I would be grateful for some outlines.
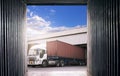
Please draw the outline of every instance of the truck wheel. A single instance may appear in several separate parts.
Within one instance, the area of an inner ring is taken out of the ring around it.
[[[80,62],[79,61],[79,65],[82,66],[82,63]]]
[[[56,65],[58,68],[60,66],[60,62],[57,62]]]
[[[33,67],[35,67],[35,65],[30,66]]]
[[[47,67],[48,66],[48,62],[47,61],[43,61],[42,64],[43,67]]]
[[[63,67],[64,65],[64,61],[62,59],[60,62],[60,66]]]

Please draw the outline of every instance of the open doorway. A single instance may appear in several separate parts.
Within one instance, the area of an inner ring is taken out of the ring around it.
[[[85,5],[53,5],[55,6],[50,5],[44,6],[46,5],[40,6],[31,5],[27,6],[27,30],[28,48],[27,52],[29,56],[30,50],[31,48],[37,45],[44,44],[45,44],[48,42],[55,41],[59,41],[67,44],[72,46],[73,47],[77,47],[81,48],[84,52],[82,55],[80,54],[75,54],[76,56],[78,55],[84,56],[84,59],[80,60],[78,63],[79,59],[77,60],[74,58],[70,58],[66,59],[62,58],[62,61],[63,59],[65,64],[67,60],[72,61],[76,61],[71,63],[75,64],[76,65],[71,65],[63,67],[52,67],[51,65],[45,68],[43,68],[39,65],[37,65],[37,67],[33,65],[31,65],[35,67],[28,67],[28,69],[30,72],[29,76],[30,75],[32,75],[32,71],[36,73],[33,74],[38,75],[36,71],[40,70],[41,74],[39,72],[39,75],[43,74],[46,71],[50,72],[49,73],[45,75],[53,74],[50,76],[54,76],[54,74],[56,75],[56,72],[58,72],[57,74],[62,75],[71,74],[69,75],[73,76],[74,73],[74,76],[83,75],[83,76],[87,75],[83,73],[85,73],[86,69],[87,61],[87,6]],[[60,45],[60,49],[66,45]],[[70,50],[69,47],[67,48],[63,48],[66,50]],[[66,55],[71,55],[69,53],[69,52],[66,52]],[[28,58],[28,65],[29,63],[30,62]],[[84,72],[80,72],[83,71],[85,71]],[[62,73],[63,71],[64,73],[64,74]],[[79,51],[81,51],[80,49]],[[66,56],[68,57],[70,56]],[[55,72],[53,73],[51,72]],[[76,75],[75,73],[76,71]],[[54,47],[53,48],[54,50]],[[70,72],[72,73],[69,73]]]
[[[88,69],[88,74],[95,76],[119,76],[119,63],[118,65],[119,61],[119,36],[119,19],[119,0],[109,0],[111,1],[103,0],[98,1],[96,0],[88,0],[88,8],[89,32],[89,40],[88,40],[90,44],[87,46],[89,47],[88,50],[89,50],[88,55],[89,60]],[[1,11],[0,12],[1,13],[0,18],[1,19],[0,24],[0,47],[1,45],[0,50],[0,65],[1,69],[0,74],[2,76],[9,76],[7,75],[14,76],[24,76],[26,70],[25,63],[25,34],[25,27],[24,29],[26,3],[22,1],[27,1],[25,0],[17,0],[19,1],[13,0],[1,0],[0,3],[1,4],[0,7]],[[34,2],[40,2],[37,4],[45,3],[49,3],[49,2],[54,4],[58,1],[57,5],[60,2],[65,3],[69,3],[67,4],[74,2],[75,4],[80,3],[83,1],[87,1],[87,0],[45,0],[42,2],[43,0],[27,0],[28,2],[32,1],[31,4]]]

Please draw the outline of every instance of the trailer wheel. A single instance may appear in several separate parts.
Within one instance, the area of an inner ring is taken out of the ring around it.
[[[44,67],[47,67],[48,65],[48,63],[45,59],[42,63],[43,68]]]
[[[62,59],[60,62],[60,66],[63,67],[64,65],[64,61]]]
[[[83,62],[79,62],[79,65],[82,66],[85,64]]]

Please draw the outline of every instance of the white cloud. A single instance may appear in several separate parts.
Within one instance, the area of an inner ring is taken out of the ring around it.
[[[48,31],[51,32],[57,32],[67,30],[70,28],[63,26],[59,26],[61,27],[53,27]]]
[[[30,16],[32,17],[33,16],[33,12],[30,12]]]
[[[51,13],[55,13],[57,11],[53,9],[50,10]]]
[[[46,31],[46,33],[49,33],[62,31],[69,29],[69,28],[62,26],[58,27],[54,27],[48,26],[49,27],[45,27],[40,31],[42,32]]]
[[[29,17],[27,19],[27,23],[28,27],[31,27],[37,29],[41,29],[39,28],[50,26],[51,22],[49,21],[47,21],[41,17],[37,15],[33,15],[35,16]]]
[[[41,34],[45,34],[47,32],[45,31],[40,31],[33,29],[29,27],[27,29],[27,37],[31,37],[36,36]]]
[[[29,15],[31,17],[27,17],[27,28],[28,26],[27,31],[27,35],[28,37],[37,35],[49,33],[62,31],[75,28],[80,28],[81,26],[82,25],[78,25],[74,27],[64,27],[66,26],[52,27],[51,25],[51,21],[48,21],[41,17],[37,15],[36,15],[28,9]],[[53,10],[52,11],[53,13]]]
[[[79,28],[86,27],[86,25],[77,25],[73,28]]]
[[[51,9],[49,15],[55,15],[56,11],[57,10]]]
[[[36,30],[33,26],[33,29],[32,27],[28,27],[27,30],[27,37],[31,37],[44,34],[49,33],[59,32],[62,31],[70,29],[70,28],[62,26],[60,27],[55,27],[47,26],[39,29],[37,28]]]
[[[29,13],[30,11],[31,10],[27,8],[27,12]]]

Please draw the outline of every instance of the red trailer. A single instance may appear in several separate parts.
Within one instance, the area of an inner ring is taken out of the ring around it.
[[[85,58],[85,53],[84,49],[80,48],[80,47],[69,44],[61,41],[55,40],[57,41],[53,41],[47,42],[47,51],[48,59],[50,59],[63,60],[65,64],[65,60],[66,61],[68,61],[66,63],[75,63],[73,62],[81,64],[84,62]]]

